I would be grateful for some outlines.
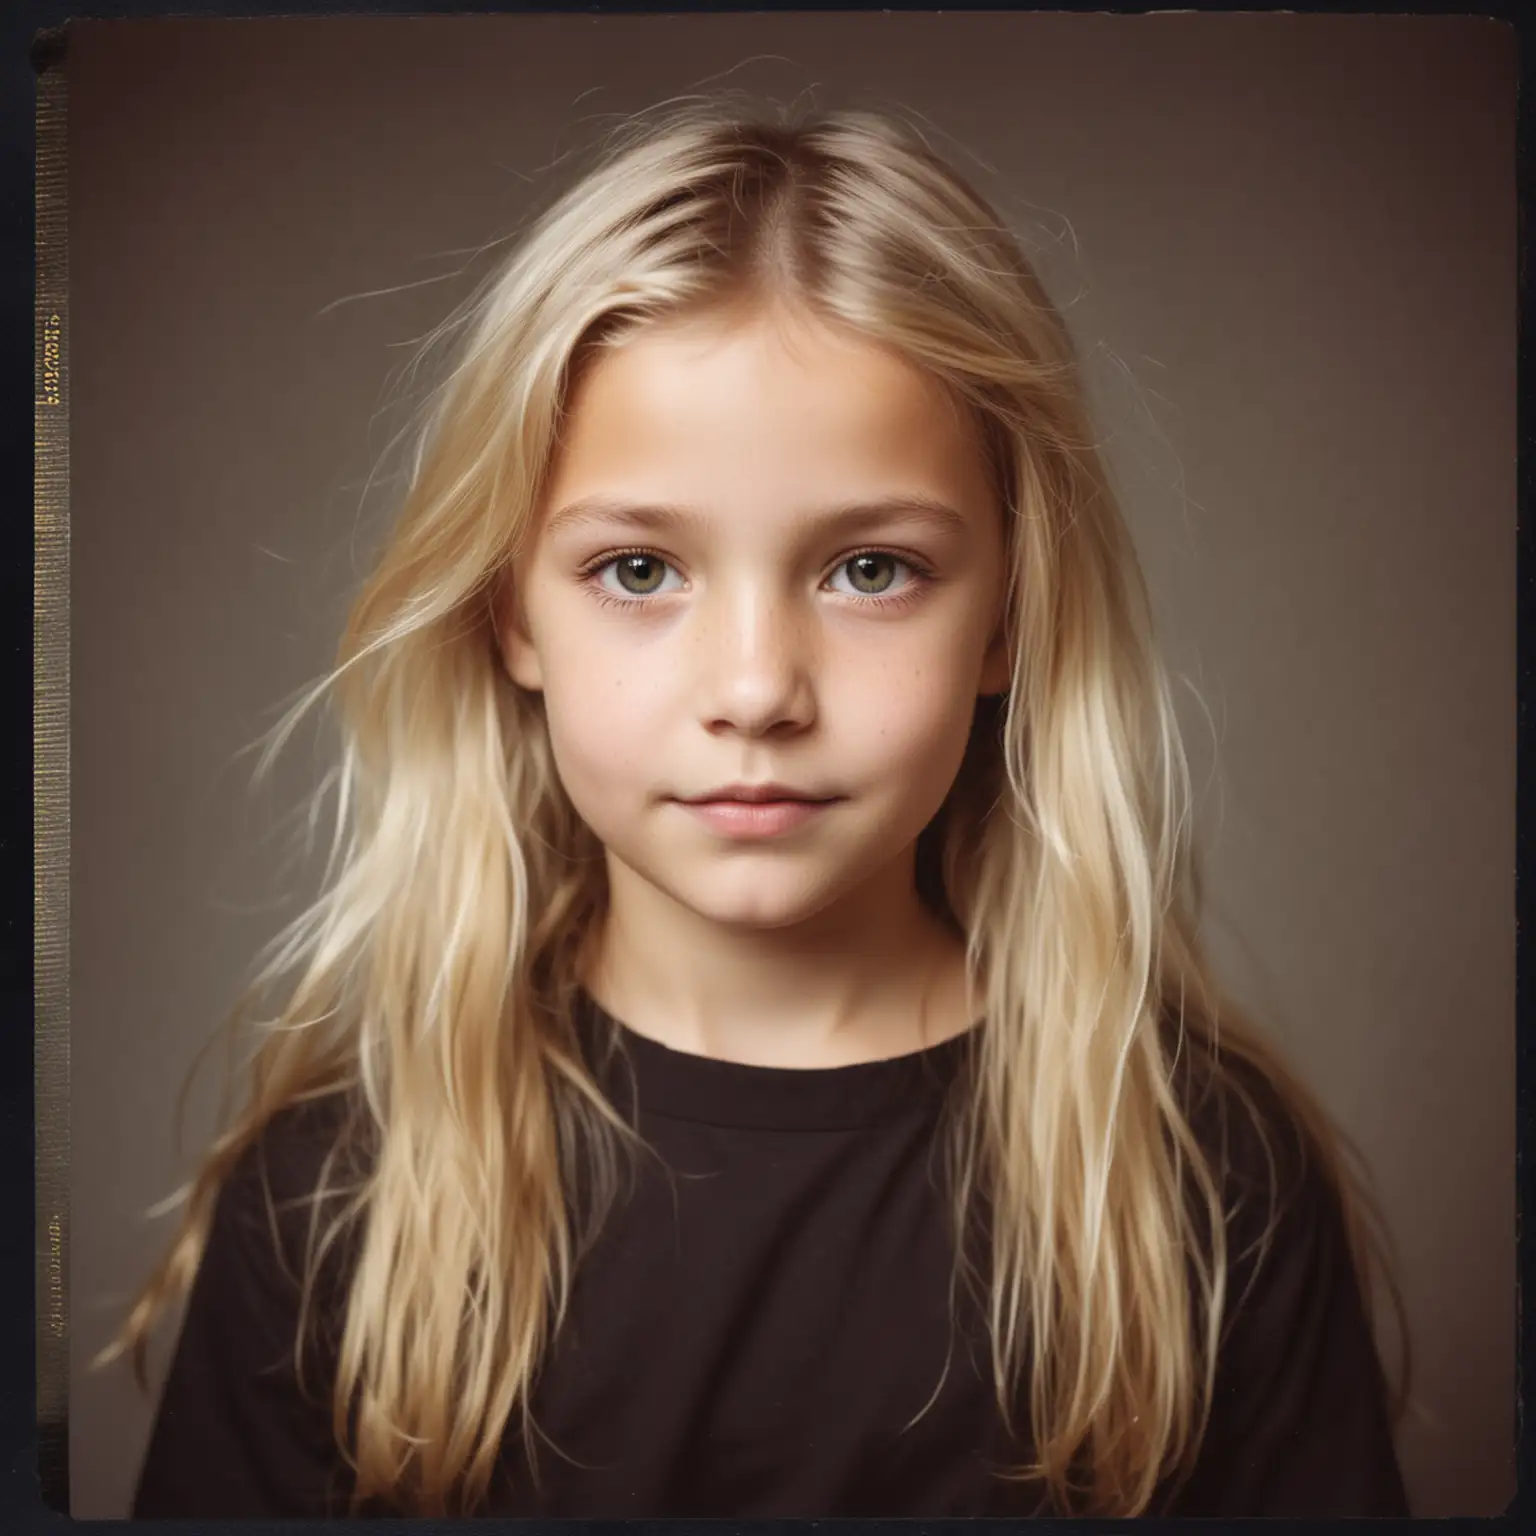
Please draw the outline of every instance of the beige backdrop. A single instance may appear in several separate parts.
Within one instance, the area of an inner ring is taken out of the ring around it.
[[[254,952],[313,886],[315,864],[286,857],[277,818],[313,778],[309,738],[258,800],[243,796],[252,760],[234,756],[328,660],[347,596],[395,487],[364,480],[401,418],[384,394],[418,339],[489,267],[472,253],[513,226],[536,174],[597,121],[724,77],[759,94],[914,107],[991,168],[961,162],[1025,232],[1088,360],[1108,454],[1146,563],[1187,727],[1210,859],[1215,940],[1229,980],[1290,1048],[1370,1159],[1400,1245],[1427,1410],[1399,1441],[1419,1515],[1501,1511],[1514,1493],[1514,1221],[1515,34],[1485,19],[1371,16],[854,14],[77,22],[68,61],[73,423],[73,1131],[71,1456],[75,1515],[123,1514],[150,1417],[127,1378],[80,1374],[166,1231],[140,1217],[190,1166],[172,1145],[173,1096],[193,1051],[223,1015]],[[193,1136],[209,1129],[216,1070],[190,1102]]]

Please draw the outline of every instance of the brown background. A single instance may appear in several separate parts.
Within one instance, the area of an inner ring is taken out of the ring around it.
[[[151,1412],[124,1377],[80,1374],[167,1229],[138,1215],[186,1172],[171,1140],[173,1095],[193,1051],[224,1013],[255,950],[314,888],[315,862],[289,856],[279,821],[316,771],[308,735],[264,795],[243,795],[253,759],[234,756],[328,660],[346,600],[397,487],[368,473],[403,417],[385,396],[418,338],[483,274],[541,170],[615,114],[722,79],[763,95],[910,106],[1025,234],[1087,357],[1107,452],[1146,563],[1186,723],[1212,877],[1214,939],[1228,978],[1287,1044],[1371,1160],[1400,1246],[1427,1410],[1399,1439],[1417,1514],[1491,1514],[1513,1497],[1514,1200],[1515,42],[1511,28],[1472,18],[851,14],[104,22],[74,25],[69,60],[73,545],[72,1483],[77,1516],[122,1515]],[[215,1071],[190,1102],[193,1138],[209,1129]]]

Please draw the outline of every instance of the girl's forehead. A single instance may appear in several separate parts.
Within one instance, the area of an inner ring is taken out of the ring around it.
[[[549,489],[552,497],[643,494],[665,500],[715,499],[733,485],[771,491],[774,499],[833,501],[903,491],[944,500],[973,500],[985,493],[985,458],[979,424],[941,380],[877,341],[801,316],[770,313],[654,324],[588,361],[571,392]]]

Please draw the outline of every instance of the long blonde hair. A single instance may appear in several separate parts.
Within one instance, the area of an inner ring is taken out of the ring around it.
[[[361,1231],[333,1388],[334,1429],[356,1473],[354,1508],[378,1499],[420,1514],[470,1511],[482,1500],[514,1412],[533,1453],[530,1388],[633,1136],[588,1075],[572,1025],[580,947],[605,899],[601,850],[560,787],[539,702],[507,678],[493,639],[492,598],[527,538],[575,370],[651,321],[757,296],[780,297],[894,348],[947,383],[982,423],[1008,515],[1011,692],[994,708],[982,702],[958,782],[918,847],[925,892],[964,932],[975,998],[985,1001],[974,1074],[949,1136],[959,1275],[969,1219],[984,1202],[991,1242],[983,1285],[1002,1411],[1025,1385],[1036,1459],[1023,1468],[1060,1508],[1115,1515],[1145,1511],[1161,1478],[1190,1469],[1205,1427],[1227,1291],[1222,1171],[1194,1133],[1174,1058],[1201,1054],[1218,1074],[1244,1062],[1277,1088],[1341,1197],[1360,1276],[1385,1252],[1373,1208],[1320,1107],[1221,996],[1201,946],[1188,774],[1138,564],[1096,450],[1070,335],[1020,248],[985,201],[905,121],[862,110],[777,118],[718,99],[691,100],[634,120],[544,213],[450,327],[461,331],[453,364],[424,415],[398,525],[349,618],[336,666],[278,731],[330,690],[343,728],[335,838],[321,896],[274,944],[237,1017],[273,988],[284,998],[252,1052],[247,1093],[187,1187],[179,1231],[99,1365],[130,1350],[141,1382],[151,1328],[196,1274],[221,1183],[280,1109],[346,1089],[373,1157],[325,1235],[312,1223],[307,1287],[344,1221]],[[571,1195],[578,1165],[597,1173],[581,1220]]]

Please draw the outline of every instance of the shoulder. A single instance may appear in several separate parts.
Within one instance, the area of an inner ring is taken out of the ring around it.
[[[135,1518],[329,1514],[334,1481],[346,1475],[338,1462],[330,1399],[345,1313],[348,1243],[335,1242],[308,1265],[311,1227],[323,1237],[329,1221],[310,1222],[325,1187],[345,1185],[327,1169],[348,1128],[348,1104],[339,1097],[298,1102],[271,1116],[240,1153],[219,1185],[133,1500]]]
[[[351,1094],[337,1092],[287,1105],[270,1117],[239,1155],[221,1185],[214,1206],[204,1257],[209,1285],[227,1285],[237,1278],[244,1290],[273,1304],[294,1302],[300,1294],[313,1253],[320,1256],[318,1279],[332,1294],[344,1283],[352,1233],[344,1222],[350,1197],[355,1194],[366,1160],[357,1105]],[[341,1220],[336,1241],[326,1243],[327,1232]]]
[[[1300,1099],[1301,1089],[1293,1089],[1282,1076],[1235,1050],[1213,1048],[1208,1042],[1191,1037],[1181,1044],[1174,1067],[1174,1090],[1194,1139],[1218,1184],[1229,1210],[1229,1220],[1257,1204],[1265,1204],[1276,1218],[1300,1202],[1327,1200],[1332,1184],[1329,1162]]]
[[[357,1098],[348,1091],[338,1090],[287,1104],[265,1121],[229,1174],[230,1186],[269,1188],[278,1199],[302,1198],[314,1192],[323,1181],[330,1182],[332,1164],[343,1177],[357,1171],[361,1120]]]
[[[352,1184],[362,1167],[361,1119],[353,1095],[339,1090],[314,1098],[293,1102],[272,1114],[251,1138],[230,1169],[221,1188],[220,1205],[242,1215],[254,1209],[274,1208],[280,1213],[321,1198],[333,1197],[340,1186]]]
[[[1359,1191],[1346,1168],[1341,1138],[1303,1084],[1229,1047],[1214,1054],[1208,1045],[1192,1045],[1180,1079],[1189,1125],[1220,1192],[1225,1249],[1223,1348],[1235,1360],[1253,1353],[1294,1352],[1335,1325],[1352,1327],[1365,1310],[1366,1283],[1359,1270],[1353,1228]],[[1202,1244],[1211,1236],[1203,1201],[1192,1187],[1188,1195]]]
[[[1302,1313],[1326,1294],[1349,1305],[1360,1283],[1351,1229],[1353,1189],[1331,1124],[1303,1085],[1230,1047],[1215,1051],[1207,1044],[1189,1041],[1174,1075],[1189,1127],[1220,1195],[1225,1251],[1224,1331],[1283,1330],[1300,1322]],[[1192,1177],[1186,1179],[1186,1197],[1202,1248],[1212,1237],[1207,1204]]]
[[[1181,1496],[1177,1513],[1296,1516],[1406,1513],[1392,1442],[1386,1383],[1376,1351],[1369,1287],[1354,1243],[1355,1188],[1340,1153],[1344,1144],[1303,1086],[1229,1048],[1214,1059],[1208,1047],[1195,1047],[1181,1079],[1188,1121],[1220,1191],[1226,1254],[1210,1419],[1195,1475]],[[1203,1200],[1191,1189],[1190,1210],[1203,1242],[1211,1236]]]

